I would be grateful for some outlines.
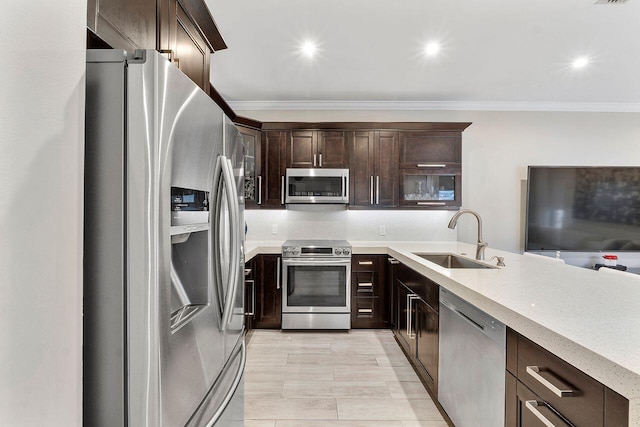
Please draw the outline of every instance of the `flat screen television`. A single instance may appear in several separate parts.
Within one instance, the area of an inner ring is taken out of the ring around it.
[[[528,166],[526,226],[525,231],[525,251],[533,251],[559,250],[566,251],[640,251],[640,167],[566,167]]]

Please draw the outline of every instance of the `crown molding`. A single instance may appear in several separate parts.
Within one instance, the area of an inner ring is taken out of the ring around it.
[[[229,101],[229,105],[235,110],[242,111],[277,110],[374,110],[385,111],[389,110],[420,111],[536,111],[561,112],[600,112],[633,113],[640,112],[640,103],[604,103],[538,102],[473,102],[453,101],[449,102],[441,101]]]

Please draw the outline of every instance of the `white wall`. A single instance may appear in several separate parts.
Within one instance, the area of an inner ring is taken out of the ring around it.
[[[0,16],[0,50],[2,54],[0,79],[0,287],[0,426],[81,426],[82,274],[82,181],[84,126],[84,69],[86,26],[86,0],[47,1],[46,0],[4,2]]]
[[[516,252],[523,249],[523,220],[524,216],[523,187],[528,165],[640,165],[640,113],[502,112],[458,111],[238,111],[240,115],[266,121],[440,121],[474,122],[463,134],[463,207],[475,210],[481,214],[484,224],[484,237],[491,247]],[[476,226],[474,218],[468,216],[460,218],[458,239],[468,242],[475,242]],[[406,223],[407,230],[414,225]],[[417,240],[422,239],[423,235],[416,235]]]

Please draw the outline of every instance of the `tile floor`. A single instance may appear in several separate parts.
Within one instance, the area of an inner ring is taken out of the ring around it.
[[[446,427],[446,424],[389,330],[354,330],[347,332],[284,332],[272,330],[255,330],[249,342],[245,375],[245,427]]]

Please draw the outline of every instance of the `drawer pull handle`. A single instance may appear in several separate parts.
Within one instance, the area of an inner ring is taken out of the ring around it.
[[[446,164],[417,164],[417,167],[420,168],[445,168],[446,166]]]
[[[372,265],[373,263],[373,261],[359,261],[358,264],[361,265]]]
[[[373,309],[358,309],[358,312],[361,313],[372,313],[373,311]]]
[[[361,287],[372,287],[373,285],[373,283],[358,283],[358,286]]]
[[[543,385],[549,390],[559,397],[568,397],[573,396],[574,390],[570,389],[566,384],[562,383],[560,388],[553,384],[542,376],[540,373],[540,368],[537,366],[526,366],[526,372],[536,380]],[[557,380],[560,382],[562,380]]]
[[[539,411],[538,407],[541,406],[536,400],[526,400],[525,403],[526,408],[543,423],[546,427],[554,427],[567,426],[567,424],[563,422],[560,424],[555,424],[552,422]]]

